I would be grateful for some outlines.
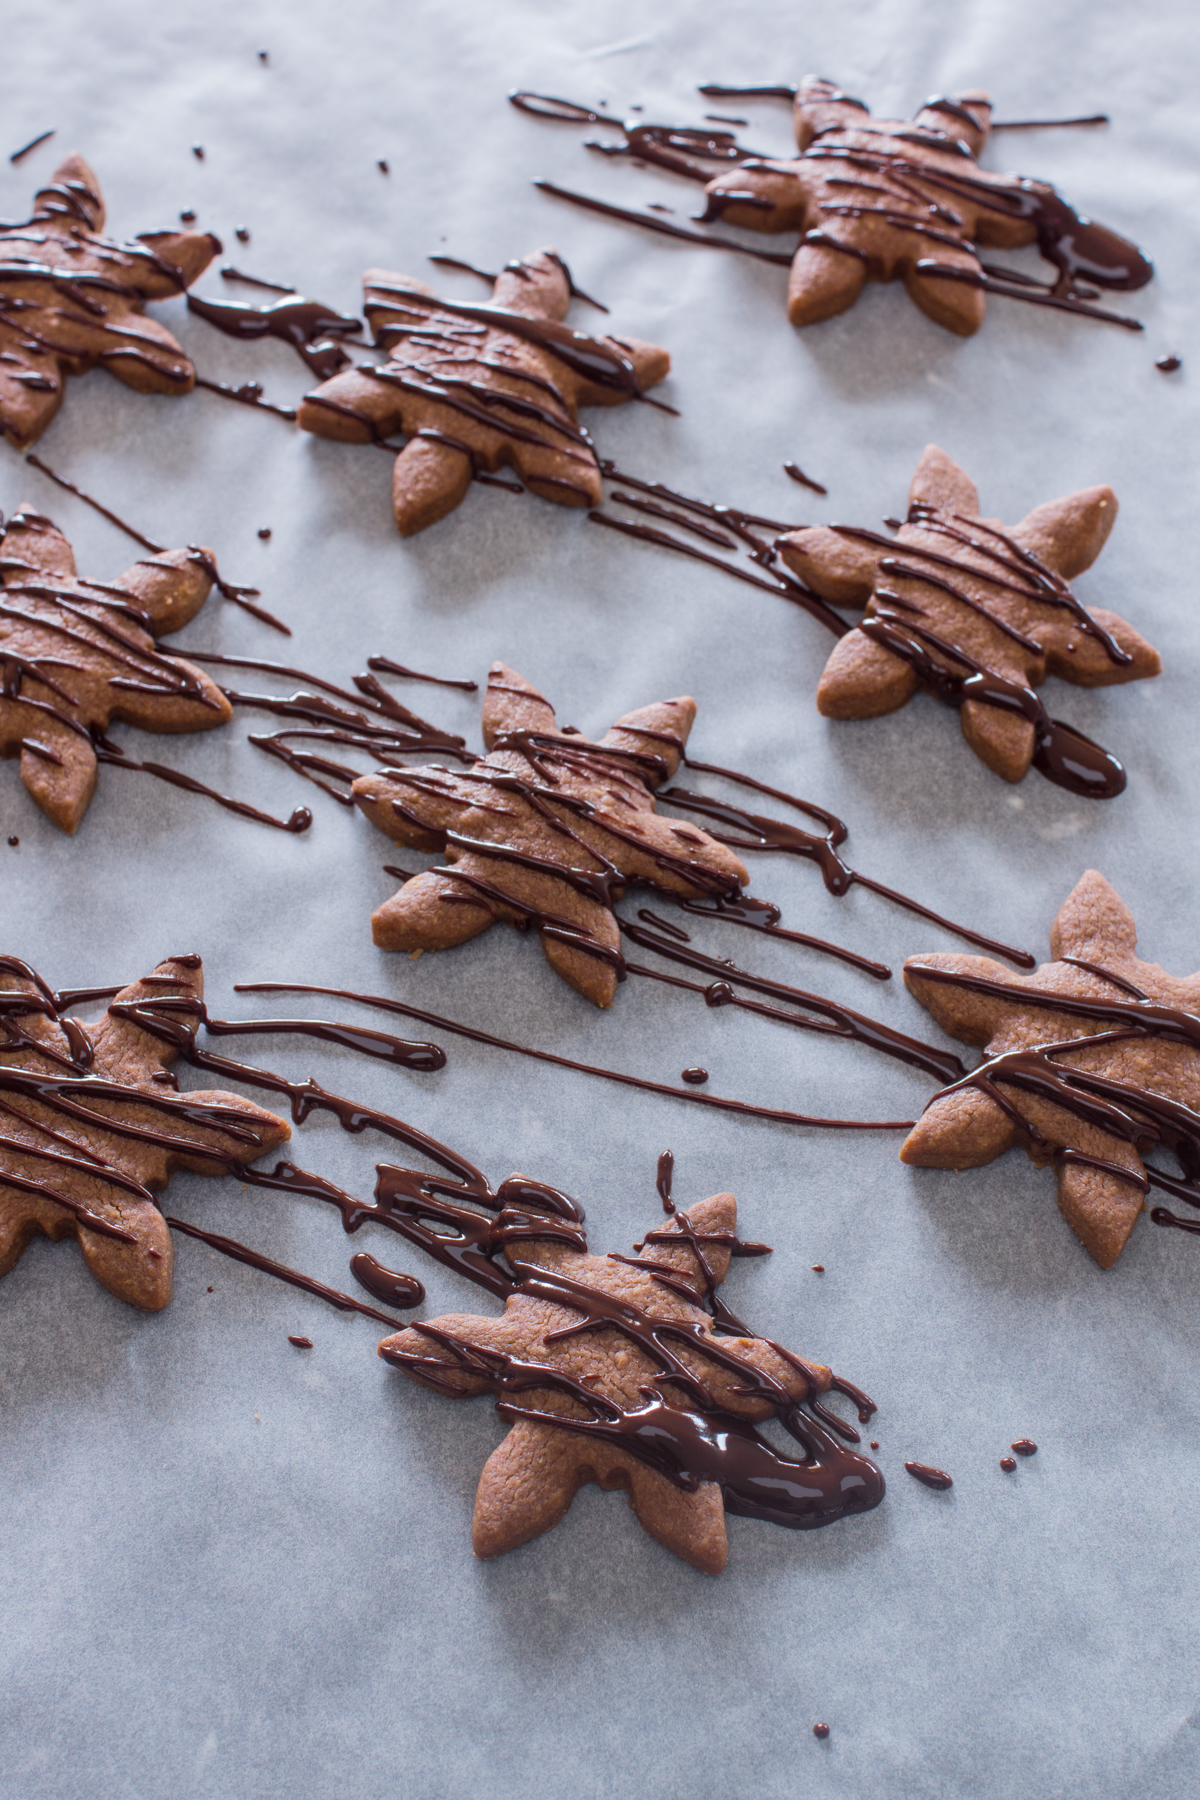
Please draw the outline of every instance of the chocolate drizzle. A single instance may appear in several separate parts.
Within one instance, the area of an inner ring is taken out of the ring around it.
[[[942,1491],[950,1489],[953,1485],[952,1477],[946,1472],[934,1467],[915,1461],[906,1461],[904,1465],[907,1472],[923,1485],[932,1489]]]
[[[785,1124],[837,1130],[908,1130],[910,1125],[900,1121],[861,1121],[820,1118],[678,1088],[622,1072],[590,1065],[574,1059],[507,1040],[462,1023],[391,998],[313,984],[288,982],[238,983],[235,992],[321,993],[391,1012],[478,1043],[602,1079],[697,1105]]]
[[[733,829],[724,833],[709,826],[709,835],[741,852],[780,851],[817,863],[828,892],[840,898],[857,884],[942,927],[948,932],[1015,963],[1019,967],[1033,969],[1036,959],[1029,953],[1007,946],[952,922],[898,892],[870,879],[848,866],[837,852],[849,833],[845,822],[821,807],[766,784],[746,774],[684,756],[685,766],[698,772],[715,775],[778,800],[827,827],[822,835],[673,787],[661,790],[659,799]],[[864,961],[816,940],[805,940],[849,960]],[[778,932],[773,919],[764,928],[774,935],[799,935]],[[867,965],[867,972],[879,975],[882,964]],[[684,910],[699,911],[702,907],[692,902]],[[744,905],[763,905],[740,896]]]
[[[753,568],[718,557],[654,526],[636,523],[600,510],[589,510],[588,520],[718,568],[738,579],[800,606],[836,636],[844,636],[850,628],[832,607],[780,564],[776,546],[761,535],[763,530],[779,533],[797,528],[723,504],[707,502],[681,493],[655,481],[645,481],[620,471],[612,461],[602,460],[599,467],[609,483],[633,490],[638,498],[622,492],[612,495],[613,502],[682,528],[721,548],[742,551]]]
[[[318,302],[307,299],[292,290],[286,290],[281,298],[260,308],[239,301],[211,299],[188,292],[187,308],[228,336],[247,342],[270,336],[291,345],[319,380],[327,380],[347,366],[350,359],[337,340],[362,332],[362,322],[357,318],[348,318]],[[245,279],[232,270],[221,272],[229,278]],[[275,286],[257,281],[254,285]]]
[[[172,1229],[205,1243],[230,1259],[238,1261],[323,1300],[340,1311],[353,1311],[398,1329],[402,1322],[285,1265],[227,1236],[206,1231],[185,1221],[167,1215],[166,1222]],[[424,1288],[412,1277],[399,1277],[396,1281],[408,1284],[391,1301],[398,1306],[418,1305],[424,1297]],[[288,1341],[298,1347],[312,1348],[311,1340],[292,1335]]]
[[[805,474],[794,461],[788,461],[783,464],[784,472],[796,483],[822,496],[827,495],[828,491],[826,487]]]
[[[56,134],[56,128],[50,128],[36,136],[10,155],[8,159],[12,165],[17,165],[36,148]]]
[[[290,628],[264,609],[252,603],[259,593],[257,588],[236,586],[223,578],[211,553],[195,545],[188,545],[191,558],[202,568],[222,596],[240,606],[262,622],[284,635],[292,636]],[[138,544],[155,554],[162,554],[165,547],[145,536],[108,508],[51,468],[34,453],[29,452],[24,459],[61,488],[73,494]]]
[[[296,409],[280,406],[264,398],[261,384],[254,381],[243,383],[236,387],[196,375],[195,385],[239,403],[268,411],[288,421],[294,421],[297,416]]]
[[[476,685],[420,674],[382,656],[368,658],[368,671],[353,677],[355,693],[305,671],[272,661],[191,650],[188,655],[200,663],[259,671],[300,681],[318,692],[297,691],[288,697],[221,689],[232,705],[260,709],[296,722],[270,734],[250,734],[249,742],[294,770],[344,806],[355,804],[348,788],[361,771],[343,762],[333,762],[326,752],[332,749],[364,751],[389,760],[406,752],[434,750],[468,764],[477,760],[460,737],[444,732],[400,704],[377,679],[376,670],[398,677],[463,688]]]

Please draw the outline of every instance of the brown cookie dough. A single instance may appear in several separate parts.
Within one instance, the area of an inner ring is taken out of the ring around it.
[[[0,654],[6,677],[0,696],[0,755],[19,756],[21,780],[38,806],[62,831],[75,832],[94,793],[98,770],[92,734],[102,734],[112,720],[122,720],[157,733],[182,733],[209,729],[228,722],[232,708],[218,687],[196,666],[158,650],[157,637],[180,628],[197,614],[211,590],[212,552],[200,549],[172,550],[141,559],[113,583],[92,582],[78,576],[70,543],[50,520],[26,505],[11,519],[0,540]]]
[[[172,1295],[172,1247],[169,1229],[153,1198],[177,1169],[221,1175],[279,1146],[291,1136],[288,1124],[251,1102],[221,1090],[177,1093],[167,1072],[177,1052],[110,1009],[97,1025],[84,1026],[26,963],[0,957],[0,1276],[10,1271],[37,1232],[54,1240],[75,1236],[90,1271],[115,1296],[147,1310],[161,1310]],[[120,991],[111,1006],[172,993],[202,998],[203,978],[199,957],[169,958],[149,977]]]
[[[671,364],[666,350],[628,338],[592,338],[563,324],[572,292],[566,267],[552,249],[508,265],[495,280],[492,302],[481,306],[439,300],[425,281],[382,270],[368,270],[364,278],[366,316],[389,361],[338,374],[305,397],[298,414],[300,427],[321,436],[354,443],[379,442],[402,430],[410,440],[395,461],[392,502],[400,533],[412,536],[461,504],[475,473],[511,465],[531,492],[570,506],[598,506],[602,499],[601,476],[591,438],[576,420],[580,405],[620,405],[663,380]]]
[[[56,170],[49,185],[36,194],[30,219],[0,227],[0,431],[22,449],[39,438],[62,403],[66,377],[101,365],[140,393],[183,394],[194,386],[195,368],[169,331],[142,313],[145,302],[181,294],[222,248],[210,234],[184,231],[148,233],[126,242],[103,235],[105,209],[96,177],[81,157],[72,154]]]
[[[1117,515],[1117,500],[1111,489],[1100,485],[1039,506],[1011,529],[979,516],[979,494],[968,476],[937,445],[924,450],[910,489],[908,515],[893,541],[874,531],[847,526],[811,527],[779,539],[782,558],[818,595],[838,606],[865,608],[865,624],[840,638],[827,663],[817,691],[817,707],[826,718],[868,719],[900,709],[926,684],[919,672],[924,654],[954,679],[976,668],[1026,690],[1042,683],[1048,674],[1087,688],[1150,678],[1162,670],[1158,654],[1125,620],[1103,609],[1082,607],[1067,584],[1096,560]],[[961,703],[962,732],[971,748],[994,772],[1015,783],[1028,772],[1038,746],[1038,723],[1025,712],[968,695]]]
[[[553,707],[525,678],[498,662],[490,671],[481,727],[489,754],[466,772],[437,767],[380,770],[353,783],[353,793],[361,809],[389,837],[423,851],[445,850],[448,866],[415,876],[372,916],[374,942],[383,949],[406,951],[446,949],[476,937],[500,917],[523,929],[537,928],[546,959],[563,979],[598,1006],[611,1006],[621,969],[620,935],[612,907],[630,885],[645,883],[687,897],[728,893],[749,881],[739,859],[697,827],[654,814],[654,789],[675,775],[697,710],[691,698],[663,701],[623,716],[599,742],[557,729]]]
[[[920,1166],[959,1170],[989,1163],[1013,1145],[1023,1145],[1037,1166],[1057,1166],[1059,1209],[1093,1256],[1106,1269],[1114,1265],[1142,1211],[1148,1183],[1144,1154],[1182,1130],[1179,1158],[1186,1180],[1165,1179],[1166,1190],[1200,1203],[1195,1180],[1200,1083],[1200,976],[1177,978],[1136,956],[1137,933],[1132,915],[1102,874],[1089,870],[1066,899],[1051,928],[1052,961],[1023,977],[986,958],[954,954],[922,955],[905,963],[904,983],[946,1032],[983,1049],[985,1061],[970,1075],[934,1097],[901,1149],[901,1160]]]
[[[727,1559],[724,1495],[718,1481],[699,1479],[689,1489],[674,1482],[615,1437],[593,1430],[589,1418],[638,1418],[638,1409],[664,1402],[673,1409],[700,1406],[706,1415],[729,1415],[728,1425],[767,1419],[778,1409],[756,1389],[762,1380],[783,1404],[816,1400],[834,1381],[829,1369],[793,1358],[762,1337],[718,1335],[703,1299],[727,1274],[736,1223],[736,1200],[727,1192],[700,1202],[649,1236],[636,1257],[603,1257],[535,1232],[505,1252],[521,1282],[500,1318],[453,1314],[401,1331],[380,1344],[381,1356],[440,1391],[458,1398],[493,1390],[503,1396],[500,1409],[513,1427],[483,1468],[476,1497],[472,1537],[476,1555],[491,1558],[543,1534],[562,1519],[582,1484],[624,1489],[643,1529],[706,1574],[720,1573]],[[861,1458],[853,1459],[862,1488],[860,1511],[878,1503],[883,1489],[857,1470],[877,1472]],[[645,1323],[681,1328],[661,1333],[648,1350]],[[632,1330],[610,1322],[615,1304]],[[543,1415],[577,1421],[566,1427],[543,1421]],[[545,1387],[535,1386],[540,1366],[552,1377]],[[782,1480],[798,1466],[792,1462],[776,1470]],[[656,1414],[669,1428],[672,1414]]]

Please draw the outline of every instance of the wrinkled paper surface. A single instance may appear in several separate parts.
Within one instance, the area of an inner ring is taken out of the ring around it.
[[[191,206],[237,265],[354,311],[367,265],[422,275],[462,299],[485,291],[424,261],[437,250],[489,267],[552,242],[621,330],[669,345],[676,418],[640,405],[587,416],[601,450],[630,471],[785,520],[868,523],[900,510],[921,447],[937,440],[977,479],[986,511],[1011,523],[1053,495],[1109,480],[1122,517],[1080,597],[1128,616],[1164,653],[1160,681],[1086,694],[1050,683],[1050,707],[1117,752],[1131,772],[1123,799],[1090,805],[1032,775],[1010,789],[964,749],[955,716],[926,699],[873,724],[821,721],[811,699],[830,639],[788,605],[532,499],[476,488],[452,519],[405,543],[391,525],[388,462],[198,392],[183,401],[135,396],[100,371],[75,382],[39,453],[167,545],[202,540],[296,630],[286,642],[215,597],[182,641],[350,678],[371,654],[478,681],[501,656],[590,734],[658,696],[697,696],[693,752],[812,798],[850,821],[849,858],[866,873],[1043,957],[1053,913],[1085,867],[1102,868],[1137,914],[1143,955],[1185,973],[1200,959],[1195,903],[1200,796],[1195,579],[1196,18],[1129,0],[710,7],[360,0],[358,6],[58,1],[9,13],[0,86],[11,149],[53,124],[57,138],[0,176],[0,211],[18,218],[61,154],[79,147],[99,174],[117,233],[162,229]],[[775,1244],[770,1260],[733,1266],[729,1302],[758,1329],[834,1366],[874,1394],[888,1496],[878,1512],[808,1536],[732,1518],[727,1573],[707,1580],[641,1533],[621,1496],[587,1488],[551,1535],[489,1566],[472,1559],[468,1526],[478,1471],[503,1430],[488,1400],[451,1405],[376,1360],[377,1328],[179,1239],[172,1307],[146,1317],[106,1295],[71,1246],[38,1241],[0,1287],[4,1545],[0,1558],[0,1797],[194,1796],[550,1800],[923,1796],[1185,1796],[1197,1785],[1197,1243],[1142,1221],[1113,1273],[1094,1266],[1057,1213],[1053,1180],[1018,1153],[964,1176],[901,1167],[896,1136],[792,1130],[626,1090],[448,1038],[444,1073],[411,1076],[314,1042],[240,1040],[218,1047],[398,1112],[501,1178],[518,1169],[582,1197],[596,1250],[625,1249],[656,1219],[655,1158],[671,1145],[680,1199],[736,1191],[744,1234]],[[712,1091],[822,1115],[913,1118],[930,1081],[882,1058],[632,980],[600,1015],[551,975],[534,943],[506,930],[419,963],[373,950],[368,914],[391,889],[392,845],[246,743],[270,722],[240,709],[228,730],[169,742],[115,729],[127,746],[281,813],[311,801],[315,828],[290,839],[146,778],[107,768],[78,837],[61,837],[0,769],[3,944],[64,986],[135,978],[169,953],[201,951],[214,1015],[382,1018],[332,1001],[238,998],[237,980],[300,978],[395,996],[566,1055],[668,1081],[702,1062]],[[744,112],[754,147],[787,152],[785,108],[702,101],[696,83],[789,81],[824,72],[892,117],[934,92],[985,84],[1010,118],[1110,111],[1110,128],[996,137],[983,160],[1051,179],[1082,209],[1147,246],[1159,279],[1116,305],[1145,319],[1142,336],[997,298],[973,341],[936,328],[894,286],[803,335],[785,323],[783,270],[681,247],[564,207],[533,190],[538,175],[633,206],[698,210],[690,184],[586,154],[583,131],[519,117],[504,94],[521,86],[672,120]],[[782,903],[785,922],[890,962],[890,985],[789,946],[698,925],[697,943],[937,1039],[898,978],[904,955],[958,944],[863,890],[835,902],[810,864],[757,859],[752,886]],[[186,1175],[172,1184],[168,1209],[347,1288],[351,1248],[421,1273],[431,1315],[496,1303],[371,1226],[350,1242],[327,1207]],[[287,346],[228,341],[174,302],[156,308],[206,373],[293,403],[310,383]],[[65,528],[89,577],[114,579],[137,549],[4,448],[0,506],[31,500]],[[365,1196],[396,1147],[318,1117],[294,1133],[295,1159]],[[405,702],[477,744],[477,698],[397,683]],[[949,1468],[954,1490],[932,1494],[903,1473],[906,1457]],[[1009,1477],[997,1461],[1023,1435],[1041,1447]],[[825,501],[786,480],[788,458],[829,486]]]

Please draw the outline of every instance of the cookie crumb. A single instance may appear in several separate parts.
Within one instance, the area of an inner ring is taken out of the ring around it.
[[[382,158],[377,160],[377,166],[381,173],[387,176],[390,172],[388,160]]]
[[[207,1292],[211,1294],[215,1291],[212,1285],[207,1288]]]
[[[272,532],[271,528],[265,527],[258,529],[257,534],[260,540],[265,541],[271,540]]]
[[[827,1723],[819,1722],[813,1725],[813,1735],[819,1739],[826,1739],[830,1734],[830,1728]]]
[[[269,52],[265,49],[260,49],[257,53],[258,60],[263,64],[267,64],[269,59]]]
[[[204,160],[205,156],[204,146],[197,144],[193,144],[192,149],[193,156],[198,160]]]
[[[878,1450],[880,1446],[878,1440],[871,1440],[869,1447],[873,1450]]]
[[[179,217],[182,223],[189,224],[196,220],[197,215],[194,209],[188,208],[180,212]]]
[[[14,848],[19,846],[19,836],[14,834],[9,836],[7,841],[9,846]]]
[[[1010,1456],[1006,1456],[1000,1460],[1000,1467],[1004,1472],[1008,1473],[1015,1472],[1017,1465],[1015,1458]]]
[[[250,233],[249,229],[243,226],[235,227],[235,236],[239,242],[244,244],[250,241]]]
[[[823,1274],[825,1271],[825,1265],[811,1265],[812,1271],[814,1272]]]
[[[1174,354],[1168,354],[1156,360],[1155,367],[1162,372],[1170,373],[1178,370],[1182,365],[1182,359]]]
[[[309,1349],[313,1347],[313,1342],[309,1337],[301,1335],[288,1335],[288,1342],[295,1347],[305,1349]]]

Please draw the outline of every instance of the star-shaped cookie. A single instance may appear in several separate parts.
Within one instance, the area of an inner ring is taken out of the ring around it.
[[[816,692],[818,709],[827,718],[862,719],[897,711],[924,685],[915,665],[924,650],[950,676],[967,676],[973,667],[1027,690],[1051,675],[1091,688],[1149,678],[1162,670],[1158,654],[1127,622],[1109,611],[1082,607],[1067,583],[1095,561],[1116,519],[1117,499],[1107,486],[1094,487],[1039,506],[1011,529],[979,516],[978,492],[966,473],[933,444],[923,452],[910,490],[908,515],[893,541],[870,530],[841,526],[808,528],[788,534],[777,543],[783,558],[821,597],[840,606],[865,607],[868,621],[837,641]],[[1038,748],[1039,726],[1026,710],[967,697],[961,706],[963,737],[984,763],[1009,781],[1025,776]],[[910,649],[908,659],[887,643]]]
[[[373,939],[380,948],[405,951],[446,949],[474,938],[500,917],[522,929],[537,928],[547,961],[572,987],[601,1007],[612,1005],[621,968],[620,937],[612,907],[629,885],[644,883],[687,897],[728,893],[749,881],[738,858],[695,826],[655,815],[653,792],[678,769],[696,711],[692,698],[666,700],[625,715],[598,742],[557,728],[552,705],[523,677],[499,662],[491,667],[481,723],[488,755],[467,772],[433,766],[381,770],[355,781],[352,792],[363,811],[389,837],[423,851],[445,850],[449,866],[413,877],[372,916]]]
[[[494,1390],[513,1428],[484,1466],[476,1496],[472,1537],[476,1555],[488,1559],[528,1541],[560,1522],[582,1484],[625,1489],[641,1526],[662,1544],[706,1573],[718,1574],[727,1562],[726,1493],[718,1479],[701,1477],[687,1450],[738,1439],[732,1450],[753,1457],[756,1443],[772,1464],[778,1513],[769,1501],[757,1516],[783,1515],[788,1481],[806,1487],[815,1508],[822,1479],[819,1455],[804,1463],[780,1457],[739,1425],[782,1415],[804,1432],[795,1409],[830,1390],[831,1370],[788,1356],[767,1339],[717,1334],[704,1300],[726,1276],[737,1219],[734,1195],[721,1194],[698,1203],[649,1236],[636,1257],[601,1257],[534,1230],[504,1250],[519,1282],[501,1318],[454,1314],[401,1331],[380,1344],[380,1355],[440,1391],[458,1398]],[[871,1509],[883,1495],[882,1477],[867,1460],[840,1450],[825,1438],[837,1494],[827,1518]],[[685,1461],[662,1460],[691,1479],[685,1487],[653,1465],[670,1439]],[[546,1414],[574,1421],[566,1427],[543,1422]],[[789,1524],[826,1522],[798,1513]],[[728,1509],[750,1511],[732,1492]]]
[[[765,233],[798,230],[803,234],[789,275],[788,318],[796,326],[811,324],[843,312],[855,303],[867,282],[902,279],[911,298],[934,321],[963,336],[977,332],[986,313],[985,282],[975,247],[1013,248],[1037,241],[1033,212],[1038,198],[1052,194],[1046,185],[979,169],[977,161],[988,135],[992,107],[987,95],[976,90],[927,102],[910,121],[873,121],[868,108],[819,77],[808,77],[796,92],[793,112],[798,158],[743,162],[708,183],[708,217]]]
[[[0,661],[4,679],[0,695],[0,755],[20,757],[20,778],[38,806],[62,831],[75,832],[95,791],[97,764],[94,742],[115,718],[161,734],[208,730],[229,720],[232,709],[219,688],[198,667],[158,650],[157,637],[180,628],[198,613],[211,589],[212,552],[201,549],[171,550],[139,560],[113,584],[79,578],[69,541],[51,521],[26,504],[12,518],[0,539]]]
[[[172,1298],[171,1234],[152,1197],[178,1168],[219,1176],[274,1149],[290,1136],[288,1124],[247,1100],[223,1091],[178,1091],[168,1070],[177,1053],[165,1043],[109,1011],[96,1025],[83,1026],[26,963],[0,957],[0,1275],[7,1274],[39,1231],[54,1240],[75,1236],[91,1273],[115,1296],[146,1310],[160,1310]],[[199,957],[168,958],[149,977],[120,991],[113,1005],[161,996],[164,991],[203,997],[203,978]]]
[[[984,1049],[985,1062],[963,1080],[935,1096],[900,1150],[903,1162],[955,1170],[986,1164],[1015,1144],[1023,1144],[1037,1165],[1057,1164],[1059,1208],[1089,1251],[1105,1269],[1114,1266],[1142,1210],[1148,1178],[1143,1156],[1158,1143],[1176,1152],[1186,1183],[1153,1171],[1153,1183],[1178,1194],[1189,1181],[1195,1205],[1200,1198],[1200,974],[1181,979],[1137,958],[1134,918],[1105,878],[1089,870],[1066,899],[1051,928],[1052,961],[1023,977],[986,958],[953,954],[923,955],[906,962],[905,984],[949,1034]]]
[[[182,231],[149,233],[127,242],[103,235],[105,209],[96,177],[81,157],[72,154],[56,170],[49,185],[36,194],[30,219],[0,228],[0,430],[22,449],[40,437],[61,404],[66,378],[102,365],[135,391],[183,395],[194,386],[194,366],[169,331],[142,313],[145,302],[181,294],[222,247],[210,234]]]
[[[601,475],[590,435],[576,421],[580,405],[615,405],[636,397],[665,378],[671,364],[667,351],[630,338],[592,338],[563,324],[572,292],[566,268],[554,250],[544,250],[507,266],[495,280],[492,301],[481,306],[439,300],[426,282],[384,270],[369,270],[364,277],[365,312],[377,343],[389,353],[385,365],[364,364],[324,382],[300,404],[298,423],[317,435],[355,443],[378,442],[401,430],[410,440],[395,461],[393,511],[401,533],[408,537],[440,519],[462,503],[475,473],[511,465],[531,492],[568,506],[598,506],[603,499]]]

